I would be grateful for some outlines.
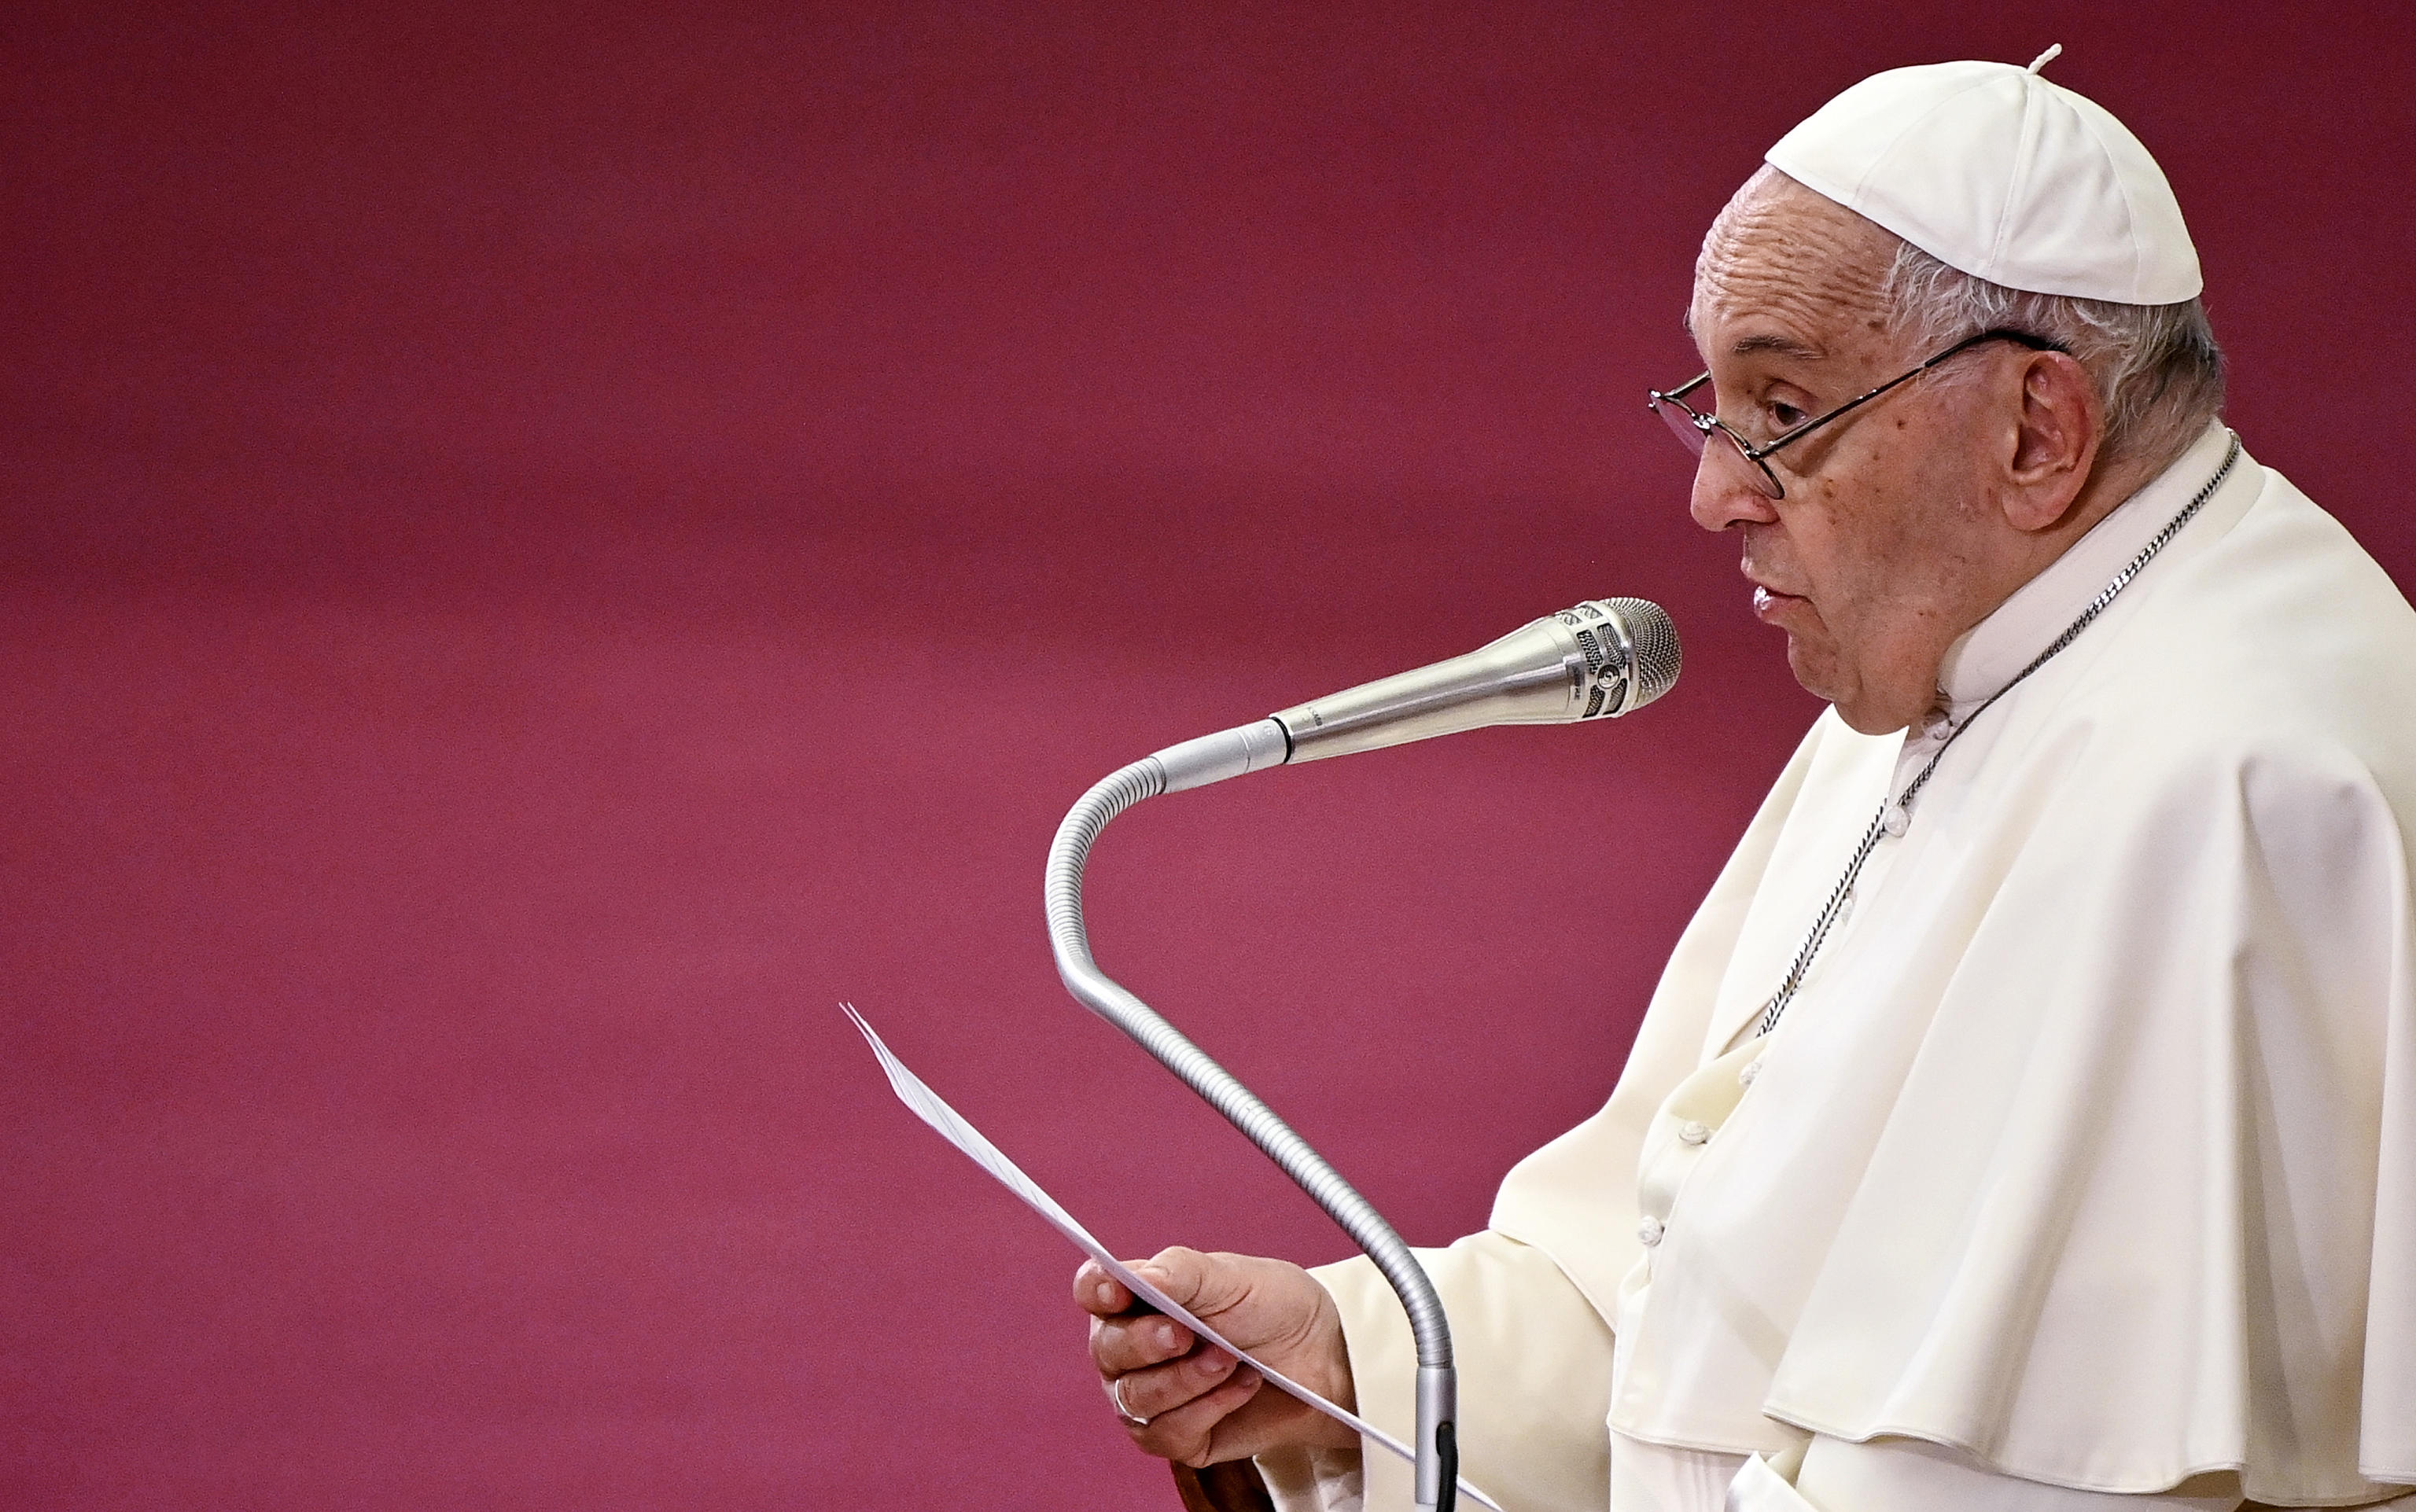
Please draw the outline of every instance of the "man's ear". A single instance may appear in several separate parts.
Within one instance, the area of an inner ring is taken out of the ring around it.
[[[2020,375],[2020,412],[2008,470],[2005,509],[2008,522],[2025,532],[2047,530],[2062,520],[2087,486],[2104,436],[2104,409],[2089,373],[2076,358],[2058,351],[2029,353]]]

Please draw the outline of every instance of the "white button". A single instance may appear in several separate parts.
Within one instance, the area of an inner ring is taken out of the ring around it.
[[[1640,1243],[1649,1248],[1657,1246],[1663,1238],[1665,1227],[1661,1220],[1647,1216],[1638,1226],[1638,1235]]]
[[[1900,804],[1888,808],[1882,821],[1882,829],[1889,837],[1902,837],[1909,828],[1909,816]]]
[[[1758,1058],[1740,1069],[1738,1078],[1741,1086],[1751,1086],[1760,1072],[1762,1061]]]
[[[1850,917],[1855,905],[1856,893],[1850,890],[1841,900],[1835,921],[1839,925],[1845,924]]]
[[[1711,1129],[1702,1122],[1690,1120],[1682,1125],[1679,1130],[1679,1139],[1687,1145],[1699,1145],[1707,1142],[1712,1132]]]

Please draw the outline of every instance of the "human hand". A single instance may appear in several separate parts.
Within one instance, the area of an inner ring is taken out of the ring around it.
[[[1284,1447],[1351,1447],[1358,1442],[1351,1430],[1264,1382],[1223,1350],[1198,1340],[1189,1329],[1155,1312],[1093,1262],[1084,1262],[1073,1280],[1075,1299],[1092,1317],[1089,1347],[1103,1382],[1134,1444],[1149,1453],[1197,1467]],[[1226,1253],[1204,1253],[1178,1247],[1132,1266],[1173,1300],[1272,1369],[1348,1409],[1356,1404],[1338,1312],[1327,1292],[1305,1270],[1287,1262]]]

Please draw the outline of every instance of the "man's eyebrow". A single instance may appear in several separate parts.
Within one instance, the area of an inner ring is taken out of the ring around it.
[[[1793,337],[1775,333],[1763,333],[1740,337],[1730,349],[1734,355],[1744,355],[1763,352],[1768,352],[1803,360],[1818,360],[1827,355],[1822,349]]]

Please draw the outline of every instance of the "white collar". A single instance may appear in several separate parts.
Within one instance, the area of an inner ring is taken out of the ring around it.
[[[2220,464],[2229,442],[2229,431],[2216,422],[2171,465],[2127,499],[1984,620],[1955,641],[1944,653],[1939,672],[1940,700],[1952,722],[1959,724],[1976,706],[2001,690],[2065,629],[2131,558],[2135,557],[2188,502]]]

